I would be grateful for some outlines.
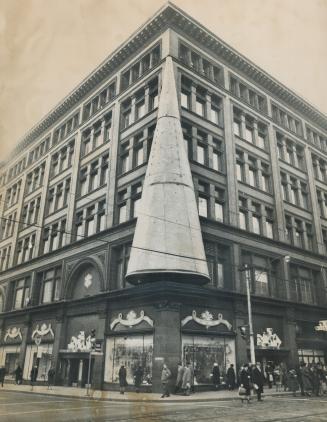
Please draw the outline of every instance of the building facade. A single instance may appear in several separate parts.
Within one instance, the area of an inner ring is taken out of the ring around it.
[[[28,379],[32,365],[38,366],[38,381],[44,381],[51,366],[56,370],[56,384],[86,386],[92,333],[95,329],[100,352],[91,356],[91,383],[94,388],[117,388],[119,366],[126,364],[128,383],[132,385],[135,369],[142,365],[144,389],[156,391],[160,388],[160,371],[165,361],[175,374],[178,361],[190,361],[194,368],[196,386],[209,385],[212,366],[217,361],[223,374],[231,363],[238,365],[249,360],[249,344],[238,333],[238,327],[247,324],[247,313],[244,264],[249,267],[257,361],[296,364],[300,361],[327,362],[327,263],[327,117],[230,47],[171,3],[158,12],[26,135],[0,170],[0,365],[5,365],[9,379],[18,364],[22,366],[24,379]]]

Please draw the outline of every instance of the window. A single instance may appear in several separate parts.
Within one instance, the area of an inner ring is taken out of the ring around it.
[[[51,269],[50,269],[38,274],[38,278],[40,289],[40,303],[48,303],[59,300],[60,296],[61,278],[61,267],[56,267]]]
[[[30,302],[30,278],[28,277],[23,279],[13,282],[13,309],[20,309],[26,307]]]
[[[160,45],[157,45],[148,52],[137,62],[122,74],[121,79],[121,91],[126,89],[130,85],[136,81],[139,78],[147,71],[155,66],[159,63],[161,56]]]
[[[297,183],[297,179],[291,178],[290,177],[291,188],[290,192],[291,196],[290,200],[294,205],[298,205],[299,207],[299,196]]]
[[[268,285],[268,275],[267,271],[255,269],[254,271],[255,285],[255,292],[257,295],[261,295],[265,296],[269,294]]]
[[[199,183],[199,188],[198,186],[199,191],[198,198],[198,203],[199,215],[204,217],[208,217],[208,185],[201,183]]]
[[[205,147],[201,145],[197,145],[197,162],[203,165],[205,164]]]
[[[275,238],[274,237],[274,213],[272,209],[267,207],[265,208],[266,214],[266,223],[265,221],[266,229],[266,236],[271,239]]]
[[[206,105],[205,92],[201,88],[197,87],[196,95],[195,110],[196,114],[201,115],[199,116],[205,117],[205,103]]]
[[[267,113],[267,99],[263,96],[255,91],[251,88],[242,82],[234,75],[230,75],[230,88],[232,93],[236,96],[240,98],[244,101],[248,103],[253,107],[263,112]]]
[[[86,226],[85,235],[88,236],[92,236],[96,231],[96,226],[95,219],[96,221],[95,209],[95,205],[92,206],[87,208],[86,213]]]
[[[76,129],[79,123],[79,112],[77,112],[74,116],[68,119],[67,121],[54,131],[52,139],[52,146],[56,145],[58,143],[68,136],[68,135]]]
[[[11,246],[9,246],[2,248],[0,251],[0,271],[4,271],[9,268],[10,259],[11,253]]]
[[[114,273],[113,277],[115,281],[115,287],[121,289],[126,287],[125,277],[129,260],[130,255],[131,245],[129,244],[125,244],[118,247],[113,248],[113,253],[112,255],[113,259],[112,266]]]
[[[131,101],[129,98],[128,100],[123,103],[122,102],[121,113],[121,123],[122,129],[124,129],[128,127],[132,122],[131,117],[132,119],[131,106]]]
[[[144,89],[137,93],[136,96],[136,103],[135,107],[136,113],[136,120],[137,120],[143,117],[146,113],[145,102],[144,93]]]
[[[257,234],[261,234],[261,208],[259,204],[254,204],[252,203],[253,214],[252,215],[252,220],[253,232]]]
[[[121,191],[118,194],[118,224],[120,224],[128,220],[127,211],[127,191],[126,189]]]
[[[230,251],[228,247],[218,244],[210,242],[205,242],[204,246],[208,265],[208,268],[212,286],[221,289],[230,287],[232,286],[228,286],[229,280],[227,271],[228,271],[230,264]]]
[[[222,172],[223,170],[223,158],[222,141],[216,138],[213,138],[212,143],[213,147],[212,158],[212,167],[214,170]]]
[[[14,184],[6,191],[4,209],[7,209],[14,205],[18,202],[20,194],[21,184],[21,180]]]
[[[35,240],[35,235],[34,233],[30,235],[29,235],[18,241],[16,251],[16,264],[18,265],[24,262],[28,261],[32,259],[34,254]]]
[[[71,166],[74,152],[74,145],[75,141],[73,140],[70,142],[58,152],[54,154],[53,155],[51,161],[51,168],[50,172],[52,178],[67,169]]]
[[[120,149],[120,173],[123,174],[130,170],[129,165],[129,152],[130,142],[128,141],[121,144]]]
[[[16,222],[18,221],[16,219],[17,213],[15,212],[6,217],[2,217],[1,219],[1,223],[0,240],[4,240],[14,235],[13,234]]]
[[[79,181],[79,196],[81,197],[87,194],[88,190],[87,175],[87,168],[83,168],[80,170]]]
[[[303,230],[302,221],[298,220],[295,220],[295,246],[297,246],[303,248],[304,246],[304,237]]]
[[[294,117],[287,113],[282,109],[274,104],[272,104],[272,115],[274,121],[289,130],[295,133],[300,136],[303,134],[301,122]]]
[[[317,272],[306,268],[292,265],[290,266],[291,284],[291,292],[294,300],[303,303],[312,304],[316,303],[316,284],[318,276]]]
[[[262,168],[261,177],[261,186],[263,191],[267,192],[271,192],[270,173],[269,169],[269,165],[265,164],[262,161],[261,164],[261,170]]]
[[[324,252],[327,256],[327,229],[322,229],[323,247],[324,245]]]
[[[225,194],[224,190],[217,188],[215,188],[215,219],[218,221],[223,222],[224,220],[224,210]]]
[[[265,125],[259,124],[258,125],[258,131],[257,146],[262,149],[266,149],[267,145],[267,128]]]
[[[248,216],[247,209],[247,202],[246,198],[241,198],[240,196],[239,201],[239,225],[241,229],[246,230],[247,230],[248,225],[247,220],[247,214]]]
[[[234,107],[233,129],[234,135],[238,137],[242,137],[241,124],[241,115],[239,111],[237,111]]]
[[[256,187],[258,186],[257,169],[257,163],[256,159],[248,157],[249,165],[249,171],[248,175],[249,177],[248,182],[252,187]]]
[[[66,240],[66,219],[63,219],[45,227],[43,231],[43,254],[53,251],[65,246]]]
[[[94,114],[101,108],[109,102],[115,97],[116,93],[116,81],[112,82],[98,94],[89,102],[83,107],[83,121],[87,120],[89,118]]]
[[[254,134],[253,123],[251,121],[247,120],[246,122],[245,131],[245,138],[247,142],[254,143]]]
[[[237,180],[241,182],[244,182],[244,156],[243,152],[237,150],[236,153],[236,172]]]
[[[183,107],[187,109],[190,109],[191,107],[191,88],[192,82],[188,79],[183,76],[181,78],[181,107]]]

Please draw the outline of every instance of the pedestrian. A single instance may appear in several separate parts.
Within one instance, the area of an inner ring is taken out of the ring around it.
[[[48,372],[48,389],[51,389],[51,385],[52,386],[54,385],[55,377],[55,371],[53,367],[50,367],[49,371]]]
[[[239,393],[241,396],[242,404],[244,400],[243,395],[244,395],[246,400],[247,400],[248,405],[250,403],[251,387],[251,378],[249,368],[249,364],[245,363],[242,370],[241,369],[240,378],[240,386]]]
[[[119,370],[119,380],[120,390],[120,394],[124,394],[125,390],[125,387],[128,385],[127,380],[127,373],[126,369],[124,365],[121,365],[121,366]]]
[[[15,381],[17,385],[23,384],[22,383],[22,376],[23,372],[21,367],[19,366],[21,365],[18,365],[14,372],[15,376]]]
[[[282,387],[282,378],[281,369],[279,365],[277,365],[274,370],[273,373],[274,381],[276,385],[276,392],[280,392]]]
[[[267,364],[265,370],[267,377],[268,388],[271,389],[273,384],[274,379],[273,374],[273,367],[272,362],[267,362]]]
[[[183,375],[185,369],[182,363],[180,361],[178,364],[176,381],[175,385],[175,389],[174,393],[177,394],[181,392],[182,391],[182,387]]]
[[[161,398],[168,397],[170,396],[169,387],[169,381],[171,377],[171,372],[167,366],[168,365],[164,364],[162,370],[161,376],[161,380],[163,392]]]
[[[305,362],[302,362],[300,367],[301,377],[302,378],[304,395],[309,396],[311,396],[312,390],[312,382],[310,369],[307,366]]]
[[[288,384],[288,373],[286,364],[283,361],[280,366],[281,372],[281,384],[285,392],[287,390]]]
[[[232,391],[233,390],[235,389],[235,373],[234,366],[235,365],[231,364],[227,371],[227,372],[226,376],[228,389]]]
[[[32,388],[34,384],[35,383],[37,378],[38,370],[37,366],[35,364],[32,369],[30,375],[31,384]]]
[[[182,388],[183,394],[188,396],[190,395],[192,378],[192,374],[190,366],[190,363],[187,363],[183,373],[182,386]]]
[[[141,366],[142,365],[138,365],[138,366],[135,371],[134,376],[134,383],[136,388],[136,392],[139,393],[140,391],[140,387],[142,383],[143,379],[143,370]]]
[[[2,366],[0,368],[0,381],[2,388],[4,385],[5,374],[6,370],[5,372],[5,368],[6,367]]]
[[[321,388],[320,383],[321,385],[319,373],[318,369],[316,365],[313,365],[311,368],[311,376],[313,393],[315,396],[319,396],[320,394]]]
[[[212,380],[214,387],[215,390],[218,390],[220,383],[220,370],[218,365],[219,364],[215,362],[213,366],[212,373]]]
[[[302,370],[301,368],[304,362],[300,362],[300,366],[299,364],[296,368],[297,378],[301,392],[301,396],[305,396],[303,380],[302,375]]]
[[[296,396],[296,393],[299,388],[298,376],[297,371],[293,368],[291,368],[288,373],[287,380],[288,378],[288,388],[293,394],[293,396]]]
[[[257,399],[258,401],[262,401],[262,397],[261,396],[263,392],[264,380],[264,376],[262,372],[260,363],[259,362],[255,365],[253,365],[252,370],[252,381],[254,389],[257,395]]]

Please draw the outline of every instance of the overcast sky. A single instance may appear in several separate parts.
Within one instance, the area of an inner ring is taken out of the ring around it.
[[[0,0],[0,162],[30,128],[36,123],[135,30],[156,12],[165,2],[161,0]],[[248,58],[327,114],[326,76],[327,72],[327,0],[175,0],[174,3]]]

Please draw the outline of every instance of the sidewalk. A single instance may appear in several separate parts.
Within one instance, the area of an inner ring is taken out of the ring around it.
[[[189,401],[193,402],[202,401],[219,401],[234,400],[239,398],[238,394],[238,390],[230,391],[226,390],[220,391],[216,391],[198,392],[189,396],[177,395],[172,395],[168,398],[160,399],[161,394],[151,393],[144,393],[126,392],[123,396],[117,391],[89,390],[89,396],[86,396],[86,389],[80,388],[56,386],[49,390],[47,386],[34,386],[31,392],[31,385],[25,385],[5,384],[3,388],[0,387],[0,391],[6,391],[21,392],[33,394],[34,393],[46,395],[66,397],[69,398],[103,400],[111,401],[132,402],[146,401],[149,402],[182,402]],[[274,388],[273,390],[266,389],[263,397],[291,395],[293,393],[287,392],[275,392]]]

